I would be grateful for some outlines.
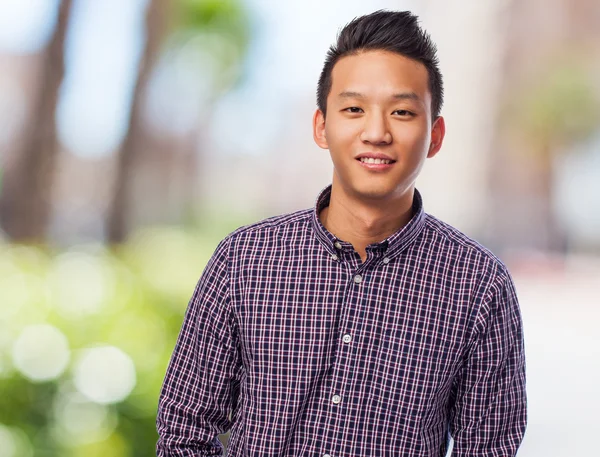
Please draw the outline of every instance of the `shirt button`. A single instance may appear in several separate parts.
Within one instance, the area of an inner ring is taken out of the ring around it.
[[[362,278],[363,279],[361,275],[356,275],[354,278],[354,282],[358,284],[362,282]]]
[[[330,454],[325,454],[321,457],[331,457]]]
[[[341,401],[341,397],[338,395],[334,395],[332,398],[332,402],[335,404],[339,404]]]
[[[331,257],[334,261],[337,261],[338,260],[338,256],[336,254],[332,254]]]
[[[388,264],[390,261],[391,260],[387,257],[385,257],[384,259],[383,257],[383,262],[384,264]]]
[[[337,249],[341,249],[342,247],[341,243],[337,241],[334,244],[334,245]]]
[[[349,334],[345,334],[343,337],[343,342],[346,343],[350,343],[352,339],[352,336]]]

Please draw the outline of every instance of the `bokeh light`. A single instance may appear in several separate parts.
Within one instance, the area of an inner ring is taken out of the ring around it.
[[[105,440],[112,434],[116,427],[118,422],[116,415],[108,406],[91,401],[77,391],[70,389],[65,389],[58,397],[54,407],[56,422],[54,433],[60,441],[68,445],[78,445]]]
[[[9,428],[1,424],[0,425],[0,457],[17,457],[17,443],[15,437]]]
[[[33,381],[47,381],[59,377],[64,371],[70,359],[70,350],[66,336],[57,328],[48,324],[28,325],[20,334],[13,347],[12,358],[14,365],[23,375]]]
[[[33,448],[25,432],[19,428],[15,427],[9,427],[0,423],[0,457],[33,457]]]
[[[57,257],[49,274],[49,280],[51,285],[53,304],[64,317],[73,319],[95,314],[100,311],[114,291],[115,281],[112,271],[106,264],[105,260],[99,256],[83,252],[71,251]]]
[[[117,347],[111,346],[101,346],[82,350],[79,356],[74,369],[74,383],[78,390],[91,401],[102,404],[116,403],[124,400],[132,391],[136,383],[136,374],[134,364],[130,356]]]

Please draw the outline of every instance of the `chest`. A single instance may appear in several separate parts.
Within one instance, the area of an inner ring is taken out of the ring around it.
[[[300,382],[324,375],[335,363],[342,364],[350,370],[399,379],[406,376],[405,367],[411,367],[412,376],[445,379],[454,371],[461,358],[471,310],[468,289],[451,279],[440,280],[444,275],[425,264],[415,268],[400,259],[387,263],[380,262],[365,266],[344,264],[325,257],[308,261],[301,256],[278,259],[278,265],[256,262],[246,268],[237,283],[235,310],[240,332],[240,342],[246,367],[249,371],[266,378],[292,377]]]

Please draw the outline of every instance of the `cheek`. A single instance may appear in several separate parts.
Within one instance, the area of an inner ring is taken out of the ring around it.
[[[340,123],[342,124],[334,124],[325,130],[327,141],[330,147],[346,147],[354,141],[357,135],[355,127],[351,125]]]
[[[416,153],[421,152],[425,153],[429,147],[430,139],[430,132],[426,123],[414,123],[409,125],[408,125],[400,131],[396,132],[394,139],[405,149]]]

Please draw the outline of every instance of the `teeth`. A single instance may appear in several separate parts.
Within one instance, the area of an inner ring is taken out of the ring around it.
[[[370,158],[361,157],[359,160],[364,163],[375,164],[387,164],[391,163],[391,160],[382,159]]]

